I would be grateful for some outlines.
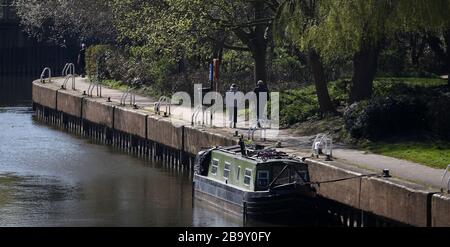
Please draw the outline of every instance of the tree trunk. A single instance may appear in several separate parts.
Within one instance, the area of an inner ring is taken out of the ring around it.
[[[419,66],[418,48],[418,37],[417,39],[418,34],[410,34],[411,56],[410,54],[411,58],[412,65],[416,68],[420,67]]]
[[[268,42],[265,36],[267,25],[263,24],[260,24],[255,26],[253,33],[253,36],[250,42],[252,43],[251,48],[255,64],[254,71],[254,80],[256,85],[259,80],[262,80],[267,86],[267,52]],[[263,1],[256,1],[252,4],[254,4],[254,16],[255,20],[260,20],[258,19],[264,18],[265,9],[265,5]]]
[[[308,56],[309,66],[310,66],[314,79],[315,83],[316,93],[318,98],[319,106],[321,113],[326,114],[328,113],[335,114],[336,110],[330,98],[327,86],[327,82],[325,76],[323,64],[319,56],[315,50],[310,50]]]
[[[252,50],[252,54],[254,61],[254,77],[255,85],[260,80],[262,80],[266,85],[267,81],[267,52],[266,48],[267,49],[266,45],[258,45]]]
[[[450,88],[450,30],[447,30],[444,34],[446,46],[446,64],[448,79],[448,85]]]
[[[380,51],[380,47],[379,46],[373,47],[364,48],[360,51],[354,55],[353,61],[354,65],[354,69],[352,82],[352,86],[350,94],[350,103],[358,102],[363,100],[370,99],[373,93],[373,81],[375,77],[377,71],[378,61]]]
[[[426,36],[425,36],[418,34],[411,34],[410,42],[411,46],[411,61],[413,66],[417,69],[419,69],[421,65],[420,62],[420,58],[424,56],[423,55],[425,50],[426,42]]]
[[[445,62],[447,58],[445,50],[445,44],[442,44],[442,43],[441,39],[437,36],[431,33],[430,32],[427,36],[427,42],[431,49],[435,54],[440,61],[444,61]]]

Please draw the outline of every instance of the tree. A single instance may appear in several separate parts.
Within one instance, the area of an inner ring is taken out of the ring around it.
[[[373,91],[373,81],[377,71],[378,59],[384,41],[391,32],[391,25],[389,21],[395,12],[397,4],[396,0],[288,0],[282,5],[291,10],[290,17],[280,17],[288,20],[287,30],[300,49],[309,53],[311,65],[316,64],[312,69],[315,79],[319,101],[323,110],[331,109],[325,83],[320,81],[324,79],[323,72],[317,72],[320,68],[314,60],[320,57],[326,61],[349,59],[353,60],[353,75],[349,102],[355,102],[371,98]]]
[[[71,39],[96,42],[111,43],[115,41],[116,37],[116,31],[114,25],[112,25],[112,16],[109,1],[105,0],[14,0],[13,4],[16,9],[22,25],[29,34],[41,40],[45,40],[50,39],[57,43],[62,43],[66,40]]]
[[[448,29],[445,33],[444,38],[445,36],[447,59],[447,69],[448,83],[447,81],[449,88],[450,86],[450,29]]]
[[[446,61],[447,73],[449,76],[448,81],[448,85],[450,88],[450,10],[450,0],[435,0],[431,1],[421,0],[415,0],[411,2],[403,1],[402,0],[401,5],[402,12],[399,12],[398,19],[397,21],[404,24],[404,29],[409,30],[413,30],[430,33],[438,37],[438,40],[435,39],[430,41],[431,48],[435,51],[438,51],[438,55],[443,54],[439,51],[440,47],[435,46],[440,42],[439,38],[443,40],[444,46],[446,53],[443,57]]]
[[[194,50],[199,47],[194,44],[205,44],[206,40],[210,42],[210,48],[219,46],[218,50],[227,49],[250,52],[254,61],[254,75],[255,83],[259,80],[267,81],[267,48],[271,38],[271,22],[279,3],[275,0],[257,0],[251,1],[241,0],[237,1],[221,0],[196,0],[192,1],[178,0],[156,0],[152,1],[134,0],[114,0],[113,7],[122,40],[128,39],[135,44],[139,44],[151,49],[164,50],[173,56],[177,54]]]
[[[276,17],[275,28],[275,36],[281,39],[278,43],[283,42],[287,39],[295,43],[299,50],[307,54],[309,67],[313,75],[320,111],[323,113],[335,113],[336,111],[329,95],[323,61],[314,45],[318,37],[314,35],[313,31],[319,26],[323,16],[321,16],[320,8],[321,0],[294,0],[292,1],[285,1],[280,7]]]
[[[391,37],[395,32],[395,28],[398,23],[391,22],[396,13],[399,1],[391,0],[327,0],[327,16],[322,28],[325,41],[319,44],[321,51],[324,56],[331,57],[342,56],[351,58],[353,62],[353,71],[352,84],[349,99],[350,103],[369,99],[373,93],[373,81],[376,75],[378,64],[378,59],[386,39]]]
[[[300,8],[297,12],[302,14],[293,17],[289,28],[298,36],[294,38],[303,50],[314,48],[324,60],[328,61],[340,58],[353,60],[353,72],[351,90],[349,99],[350,103],[369,99],[373,93],[373,81],[377,72],[379,55],[384,47],[385,41],[392,38],[399,32],[414,31],[441,30],[444,34],[449,29],[449,0],[428,1],[424,0],[317,0],[310,1],[301,0],[286,0],[295,11],[295,6],[314,6],[318,10],[316,15],[310,16]],[[446,33],[445,38],[450,39]]]

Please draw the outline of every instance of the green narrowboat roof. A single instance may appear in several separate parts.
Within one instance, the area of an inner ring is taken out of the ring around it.
[[[279,152],[273,149],[261,149],[263,148],[256,149],[246,148],[247,155],[242,155],[240,146],[231,146],[229,147],[220,147],[214,150],[213,149],[213,153],[222,153],[222,154],[236,159],[256,165],[263,164],[267,165],[268,163],[293,162],[301,162],[301,161],[290,156],[283,152]]]
[[[267,149],[261,148],[259,149],[245,148],[245,154],[242,154],[241,146],[234,146],[230,147],[219,147],[212,150],[210,163],[210,169],[208,169],[208,176],[209,178],[246,191],[265,190],[268,185],[277,177],[277,172],[282,172],[284,169],[284,164],[302,165],[306,166],[301,160],[293,158],[285,153],[277,151],[273,149]]]

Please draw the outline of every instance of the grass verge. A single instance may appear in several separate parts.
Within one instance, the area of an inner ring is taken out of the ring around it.
[[[128,86],[122,82],[121,81],[111,80],[103,80],[102,83],[103,85],[112,89],[123,90],[127,90]]]
[[[430,143],[406,142],[392,143],[378,142],[369,144],[364,148],[374,153],[392,157],[411,161],[431,167],[435,168],[444,169],[450,164],[450,143],[444,142]]]

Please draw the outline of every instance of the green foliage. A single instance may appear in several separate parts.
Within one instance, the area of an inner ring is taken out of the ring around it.
[[[370,100],[354,104],[347,108],[344,114],[345,124],[347,131],[355,138],[379,139],[380,138],[398,135],[415,133],[428,133],[428,136],[433,135],[440,139],[450,139],[450,127],[449,129],[450,113],[447,108],[450,103],[450,95],[445,87],[439,86],[444,80],[428,79],[402,79],[408,81],[408,83],[400,82],[402,78],[397,80],[390,78],[390,80],[380,80],[376,85],[376,97]]]
[[[195,35],[189,31],[194,29],[194,18],[193,14],[185,8],[188,3],[187,1],[164,0],[149,1],[119,0],[115,0],[112,4],[113,11],[118,29],[119,33],[119,40],[123,42],[130,42],[135,48],[140,46],[140,49],[135,49],[136,55],[147,56],[156,53],[175,60],[181,58],[181,55],[191,52],[197,40]],[[196,1],[192,1],[192,5],[196,5]]]
[[[253,61],[252,61],[251,57],[249,57],[247,53],[245,53],[233,50],[225,50],[222,57],[223,60],[222,65],[225,72],[242,71],[251,71],[252,69],[252,65]]]
[[[442,79],[430,78],[377,78],[375,84],[375,98],[371,100],[352,105],[346,108],[343,117],[346,129],[354,138],[364,138],[375,139],[411,133],[415,131],[433,134],[442,139],[448,138],[449,129],[450,113],[447,106],[450,104],[448,95],[440,93],[446,82]],[[310,85],[297,89],[286,90],[282,92],[280,99],[280,117],[282,125],[292,125],[298,123],[307,122],[313,117],[319,114],[318,105],[314,87]],[[329,83],[330,98],[338,108],[344,108],[347,104],[350,81],[346,80],[339,80]]]
[[[425,32],[427,31],[436,32],[440,32],[448,30],[450,27],[450,15],[448,14],[450,11],[450,1],[446,0],[435,0],[431,1],[427,0],[396,0],[399,2],[398,7],[399,11],[396,12],[396,16],[392,20],[394,23],[401,24],[399,30],[402,31],[412,31],[417,30]]]
[[[150,59],[143,58],[140,54],[140,47],[131,47],[128,52],[116,47],[108,45],[96,45],[88,48],[86,54],[86,64],[88,76],[92,79],[96,79],[98,71],[99,78],[104,84],[113,88],[118,87],[123,88],[123,85],[142,86],[151,87],[154,92],[152,95],[170,94],[178,90],[180,85],[186,82],[179,72],[177,64],[172,59],[162,56]]]
[[[410,95],[423,93],[426,94],[428,93],[428,88],[432,88],[446,85],[446,81],[439,78],[425,78],[403,77],[383,77],[379,78],[376,78],[374,82],[374,96],[387,96],[391,94],[410,94]]]
[[[281,124],[286,125],[291,125],[295,123],[306,121],[308,118],[317,114],[319,110],[316,94],[313,86],[309,86],[299,89],[287,90],[281,93],[280,98],[280,118]]]
[[[330,97],[336,107],[341,107],[346,105],[348,100],[348,96],[350,89],[351,82],[348,80],[342,79],[329,83],[328,85]]]
[[[86,71],[89,78],[94,79],[101,79],[99,80],[110,78],[109,72],[105,64],[106,58],[112,56],[109,54],[113,53],[114,47],[107,45],[96,45],[87,48],[86,53]],[[98,74],[99,78],[96,78]]]
[[[132,63],[132,60],[128,54],[120,48],[112,46],[106,46],[99,56],[99,60],[98,61],[100,66],[99,71],[100,80],[112,79],[118,81],[130,82],[129,71],[130,67]]]
[[[149,72],[151,76],[153,81],[154,89],[162,93],[172,93],[176,91],[177,85],[181,83],[174,80],[171,80],[170,76],[175,74],[174,71],[176,71],[176,65],[171,59],[163,58],[153,62],[151,67],[149,68]],[[173,83],[168,83],[170,81]]]
[[[344,57],[349,57],[364,48],[376,45],[384,38],[389,28],[389,19],[395,11],[395,3],[390,0],[317,0],[310,1],[301,0],[288,0],[281,6],[275,25],[282,28],[277,30],[276,37],[283,37],[293,41],[301,51],[307,51],[313,49],[318,50],[324,59],[331,61]]]
[[[394,96],[390,97],[380,97],[354,104],[347,108],[344,114],[345,126],[348,132],[355,138],[362,138],[375,139],[388,137],[392,135],[397,135],[425,129],[425,116],[426,108],[423,101],[418,98],[414,98],[406,96]]]
[[[306,121],[309,118],[319,113],[318,104],[315,94],[315,89],[313,85],[309,85],[298,89],[283,90],[280,98],[281,110],[280,115],[282,123],[286,125],[291,125],[297,123]],[[429,95],[428,88],[445,85],[445,81],[441,79],[431,78],[376,78],[374,88],[375,96],[381,98],[386,98],[394,95],[404,95],[407,99],[410,95],[413,98],[418,95],[425,97]],[[343,79],[331,82],[328,85],[330,97],[334,104],[339,108],[343,108],[347,106],[349,90],[350,92],[351,81],[346,79]]]
[[[287,47],[278,47],[274,49],[271,59],[269,61],[269,77],[271,81],[277,81],[281,82],[288,83],[296,82],[297,84],[306,82],[310,80],[309,69],[305,64],[302,64],[298,57],[295,56],[292,51],[294,49]],[[286,84],[286,88],[290,87]]]
[[[390,76],[394,76],[398,77],[402,75],[403,71],[409,66],[412,66],[408,62],[408,53],[407,55],[408,50],[406,45],[400,44],[395,43],[395,46],[388,47],[381,52],[380,57],[378,64],[379,68],[379,74]]]
[[[385,41],[394,39],[398,33],[407,32],[441,32],[450,29],[450,1],[446,0],[429,1],[423,0],[315,0],[286,0],[280,7],[274,23],[274,30],[277,43],[292,41],[301,51],[306,52],[311,49],[317,50],[326,61],[332,61],[344,58],[351,59],[354,54],[362,50],[383,45]],[[391,54],[390,61],[380,61],[386,64],[396,65],[395,59],[401,59],[402,54]]]
[[[235,46],[251,48],[251,34],[257,25],[251,23],[255,21],[255,6],[262,3],[264,7],[272,1],[255,1],[201,0],[188,1],[182,0],[157,0],[153,1],[133,0],[114,0],[111,4],[119,32],[119,40],[130,43],[134,46],[140,46],[144,48],[140,52],[149,54],[154,53],[161,54],[176,61],[186,56],[209,56],[216,45],[225,48],[231,48]],[[272,8],[263,9],[265,15],[273,14]],[[257,21],[259,25],[268,26],[268,22]]]
[[[127,89],[127,85],[122,82],[123,81],[109,80],[103,80],[102,83],[105,86],[114,89],[125,90]]]
[[[113,22],[110,5],[110,1],[104,0],[14,0],[13,2],[21,23],[25,30],[32,36],[44,40],[48,39],[56,42],[65,44],[66,40],[73,39],[96,42],[111,43],[115,41],[117,31]]]

